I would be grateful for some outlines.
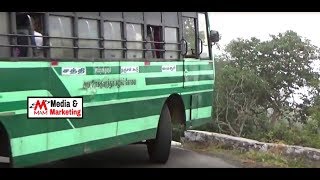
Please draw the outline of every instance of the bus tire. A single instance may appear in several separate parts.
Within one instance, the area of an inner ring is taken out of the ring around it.
[[[155,139],[149,140],[147,142],[147,147],[150,161],[155,163],[159,163],[163,164],[166,163],[169,157],[170,152],[171,148],[172,132],[171,118],[168,106],[164,104],[164,106],[161,113],[158,125],[156,137]]]

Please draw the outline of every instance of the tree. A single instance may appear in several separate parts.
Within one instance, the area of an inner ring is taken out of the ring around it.
[[[292,107],[296,103],[290,104],[289,100],[298,89],[307,86],[313,90],[318,89],[319,81],[319,74],[313,71],[311,66],[312,62],[318,58],[318,48],[310,43],[310,41],[299,36],[296,32],[290,31],[276,35],[271,35],[271,40],[263,41],[256,38],[246,39],[240,39],[234,40],[227,45],[226,50],[227,54],[225,56],[227,59],[232,61],[234,67],[244,70],[249,70],[261,78],[267,83],[268,91],[268,95],[258,103],[266,108],[270,107],[274,109],[271,119],[273,124],[281,117],[283,109]]]
[[[257,103],[266,98],[268,88],[266,82],[250,70],[248,69],[241,69],[236,67],[229,61],[223,61],[218,56],[216,63],[216,68],[215,97],[214,103],[215,113],[215,119],[214,124],[219,132],[240,136],[249,133],[255,129],[259,129],[263,128],[261,122],[261,115],[266,115],[266,111]]]

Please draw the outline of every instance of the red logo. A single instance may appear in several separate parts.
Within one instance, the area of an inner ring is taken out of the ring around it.
[[[46,115],[47,113],[48,107],[47,109],[47,104],[51,103],[50,102],[46,100],[37,100],[36,103],[33,103],[30,108],[33,108],[34,112],[34,114],[41,115]],[[38,109],[40,110],[37,110]],[[42,110],[43,109],[45,110]]]
[[[39,100],[38,99],[35,105],[34,110],[37,110],[38,106],[39,107],[41,111],[43,106],[45,110],[47,110],[46,101],[44,100],[42,100],[41,105]]]

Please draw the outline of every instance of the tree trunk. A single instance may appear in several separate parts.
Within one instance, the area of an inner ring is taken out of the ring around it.
[[[274,126],[278,121],[280,116],[280,111],[279,111],[275,109],[274,110],[274,111],[272,115],[271,116],[271,124],[273,128]]]

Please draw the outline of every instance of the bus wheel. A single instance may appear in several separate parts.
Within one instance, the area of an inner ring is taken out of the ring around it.
[[[12,164],[10,160],[11,152],[9,138],[7,132],[4,127],[0,124],[0,168],[11,168],[12,166]]]
[[[169,157],[171,147],[172,131],[171,122],[171,118],[169,110],[166,104],[164,106],[161,113],[159,122],[157,130],[156,139],[148,140],[147,142],[147,146],[149,157],[149,158],[152,162],[159,163],[166,163]]]

